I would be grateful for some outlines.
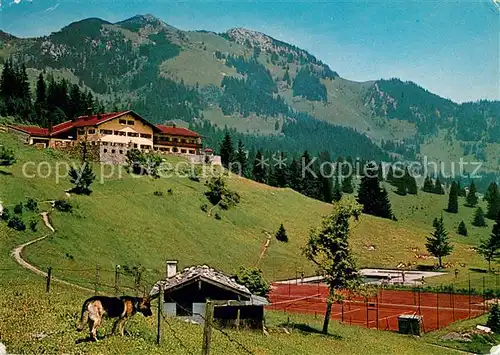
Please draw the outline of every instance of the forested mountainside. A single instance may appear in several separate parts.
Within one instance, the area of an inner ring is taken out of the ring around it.
[[[72,101],[71,88],[76,84],[87,99],[91,96],[99,102],[94,108],[108,110],[128,108],[135,110],[153,122],[182,121],[192,125],[211,127],[207,132],[217,132],[226,126],[243,134],[247,144],[263,149],[290,149],[307,147],[312,153],[327,149],[334,155],[361,155],[365,158],[385,159],[390,154],[412,160],[431,151],[440,151],[433,159],[443,161],[451,160],[456,156],[465,155],[487,162],[487,170],[495,170],[498,165],[496,154],[500,148],[500,103],[486,101],[458,104],[434,94],[413,83],[395,79],[358,83],[343,79],[337,72],[305,50],[258,32],[237,28],[219,34],[206,31],[181,31],[150,15],[139,15],[116,24],[93,18],[73,23],[50,35],[37,38],[19,39],[2,32],[0,36],[0,61],[11,61],[21,69],[23,64],[32,88],[31,104],[36,101],[36,77],[59,85],[59,94]],[[36,108],[21,108],[16,103],[17,116],[34,123],[47,124],[48,118],[37,118]],[[46,112],[58,111],[52,121],[62,121],[80,110],[70,110],[52,102]],[[217,149],[215,138],[221,136],[220,132],[207,137]],[[1,113],[13,115],[12,108]],[[4,101],[15,100],[4,96]]]

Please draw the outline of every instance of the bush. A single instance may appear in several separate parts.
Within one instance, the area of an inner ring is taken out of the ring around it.
[[[54,208],[62,212],[72,212],[72,205],[68,202],[64,200],[56,200],[54,203]]]
[[[159,190],[155,191],[154,194],[153,192],[154,196],[160,197],[163,197],[163,192],[161,191],[157,191]]]
[[[7,221],[9,220],[10,216],[10,210],[8,208],[4,208],[1,216],[0,217],[2,220]]]
[[[202,204],[204,205],[200,205],[202,206],[200,207],[203,212],[207,212],[208,210],[208,205],[206,204]]]
[[[208,191],[205,194],[210,202],[214,205],[219,205],[222,209],[226,209],[239,203],[240,201],[240,197],[238,193],[228,189],[224,180],[220,177],[214,177],[208,181],[207,180],[206,186],[208,187]]]
[[[240,267],[239,271],[235,277],[235,281],[242,285],[246,286],[252,293],[260,296],[267,297],[270,290],[270,286],[268,282],[263,278],[261,270],[256,268],[248,268]]]
[[[38,220],[34,218],[32,218],[29,223],[29,228],[30,226],[31,231],[36,232],[37,230]]]
[[[38,204],[36,200],[32,198],[28,198],[26,204],[26,208],[31,211],[36,212],[38,212]]]
[[[196,182],[200,182],[200,180],[199,176],[192,174],[189,177],[189,179]]]
[[[217,211],[215,214],[215,219],[220,220],[221,220],[221,216]]]
[[[288,236],[286,231],[282,223],[276,234],[276,239],[279,241],[284,242],[288,242]]]
[[[17,216],[15,216],[11,218],[8,223],[8,227],[14,229],[18,231],[24,231],[26,230],[26,226],[24,222]]]
[[[173,189],[171,188],[169,188],[167,192],[168,192],[169,195],[172,195],[173,193]]]
[[[494,304],[491,309],[488,316],[487,326],[495,333],[500,333],[500,308],[498,304]]]
[[[17,204],[14,208],[14,213],[18,214],[22,214],[23,212],[23,205],[24,204],[21,203]]]
[[[460,235],[465,236],[469,235],[468,234],[467,228],[465,223],[463,222],[465,221],[461,221],[458,227],[457,233]]]

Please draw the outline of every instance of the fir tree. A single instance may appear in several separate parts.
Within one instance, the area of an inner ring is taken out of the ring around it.
[[[404,174],[405,183],[408,194],[414,195],[418,194],[418,187],[415,179],[414,176],[411,175],[408,169],[408,167],[406,167],[405,170],[405,176]]]
[[[301,162],[302,166],[301,175],[303,170],[302,183],[302,189],[301,193],[309,197],[321,200],[322,194],[322,187],[320,182],[318,178],[316,167],[314,164],[311,164],[312,160],[308,152],[309,151],[305,151],[301,158]]]
[[[288,236],[286,231],[283,225],[284,224],[281,224],[277,232],[276,231],[276,236],[275,236],[278,241],[284,242],[288,242]]]
[[[387,181],[388,182],[392,184],[394,181],[394,174],[392,165],[389,165],[389,167],[386,179]]]
[[[238,140],[238,145],[237,150],[235,156],[235,160],[238,164],[239,165],[242,176],[248,177],[248,165],[246,152],[244,151],[244,147],[243,143],[240,138],[239,142]]]
[[[498,303],[494,303],[488,315],[488,319],[486,325],[490,328],[492,332],[496,333],[500,333],[500,307]]]
[[[468,193],[466,197],[466,206],[471,207],[476,207],[476,206],[478,202],[477,191],[475,185],[473,180],[470,185]]]
[[[352,175],[347,175],[349,176],[345,176],[342,180],[342,192],[345,193],[350,194],[354,192],[354,189],[352,179]]]
[[[342,193],[340,179],[336,179],[336,182],[333,188],[332,200],[336,202],[340,201],[342,198]]]
[[[0,146],[0,166],[9,166],[13,165],[16,161],[15,155],[14,154],[12,150],[7,150],[4,146]]]
[[[492,232],[489,238],[485,240],[482,240],[477,250],[479,254],[483,256],[488,263],[489,267],[489,271],[491,271],[491,262],[499,257],[500,257],[500,215],[496,218],[496,222],[492,228]]]
[[[264,157],[260,149],[257,153],[253,166],[252,172],[253,176],[253,179],[258,182],[264,183],[266,182],[267,174]]]
[[[440,177],[438,177],[435,182],[434,186],[433,191],[435,194],[444,195],[445,193],[443,186],[439,178]]]
[[[475,211],[472,223],[473,226],[480,227],[485,227],[486,225],[485,217],[483,209],[481,207],[477,207],[476,211]]]
[[[447,212],[452,213],[458,213],[458,187],[457,182],[453,181],[450,189],[449,196],[447,211]]]
[[[329,203],[333,201],[338,201],[341,197],[341,193],[339,184],[337,179],[337,183],[334,187],[334,182],[332,178],[335,172],[331,162],[331,158],[329,152],[321,152],[319,156],[320,162],[322,168],[319,172],[319,178],[321,186],[321,196],[323,201]]]
[[[300,164],[296,159],[293,159],[291,163],[288,168],[289,186],[294,190],[298,192],[302,192],[302,180]]]
[[[331,314],[332,304],[335,298],[342,298],[342,291],[356,289],[359,285],[359,275],[349,246],[350,226],[350,221],[351,217],[357,218],[361,212],[361,206],[349,203],[347,199],[335,204],[332,212],[329,216],[325,217],[320,227],[311,231],[308,242],[303,251],[305,256],[317,266],[329,288],[329,293],[323,326],[323,334],[327,334]]]
[[[92,191],[90,189],[90,185],[92,184],[96,177],[92,170],[91,166],[88,162],[84,162],[82,167],[78,171],[72,166],[69,171],[70,180],[75,186],[71,191],[77,194],[83,194],[90,195]]]
[[[403,196],[406,196],[407,194],[407,188],[405,182],[406,181],[402,178],[396,178],[398,179],[393,179],[393,184],[397,187],[396,194]]]
[[[231,137],[228,131],[227,130],[220,148],[220,153],[222,165],[226,168],[229,168],[229,164],[232,162],[234,155],[234,149],[232,144]]]
[[[451,254],[453,247],[449,241],[447,232],[444,227],[443,217],[438,219],[433,233],[427,239],[426,247],[429,253],[438,258],[439,267],[442,268],[443,266],[442,262],[442,258]]]
[[[378,179],[378,174],[375,172],[376,166],[372,165],[367,166],[367,174],[362,178],[358,192],[358,196],[357,200],[363,207],[363,212],[369,214],[386,218],[391,218],[393,217],[390,204],[386,190],[381,188]]]
[[[425,192],[432,193],[434,192],[434,186],[430,177],[426,176],[423,187],[423,191]]]
[[[485,199],[486,200],[488,205],[487,210],[487,217],[491,219],[495,219],[497,217],[500,212],[500,192],[498,186],[495,181],[489,185]]]
[[[466,225],[464,222],[465,221],[461,221],[458,227],[457,232],[459,235],[466,236],[468,235],[468,233]]]
[[[40,73],[37,82],[36,87],[36,91],[35,110],[38,118],[37,123],[42,126],[44,126],[47,124],[46,119],[47,114],[46,105],[46,93],[47,87],[42,73]]]

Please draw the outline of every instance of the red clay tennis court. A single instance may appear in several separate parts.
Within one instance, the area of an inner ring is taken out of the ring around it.
[[[389,290],[379,289],[376,295],[367,299],[358,296],[333,305],[331,319],[339,320],[344,323],[379,329],[398,331],[398,315],[411,315],[415,314],[423,316],[423,331],[425,332],[442,328],[456,321],[476,317],[486,312],[486,305],[483,296],[451,293],[433,293],[429,292]],[[274,310],[279,310],[293,313],[314,314],[322,318],[326,309],[326,298],[328,294],[328,288],[323,284],[277,284],[273,285],[270,297],[271,304],[268,308]]]

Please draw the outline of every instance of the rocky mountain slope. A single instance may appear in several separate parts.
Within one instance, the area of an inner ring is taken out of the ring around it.
[[[35,72],[42,70],[53,70],[67,74],[114,106],[132,107],[157,122],[175,119],[190,123],[203,119],[219,125],[227,125],[245,133],[281,135],[284,123],[297,120],[299,115],[353,128],[369,137],[386,150],[413,158],[439,147],[439,153],[432,158],[439,160],[449,160],[460,154],[486,161],[490,171],[499,165],[495,155],[500,149],[500,102],[469,103],[460,105],[431,93],[415,84],[394,79],[357,83],[343,78],[333,69],[306,51],[262,33],[241,28],[235,28],[219,34],[205,31],[181,31],[150,15],[139,15],[114,24],[100,19],[87,19],[70,24],[59,31],[44,37],[31,39],[17,39],[1,33],[0,59],[12,56],[22,61]]]

